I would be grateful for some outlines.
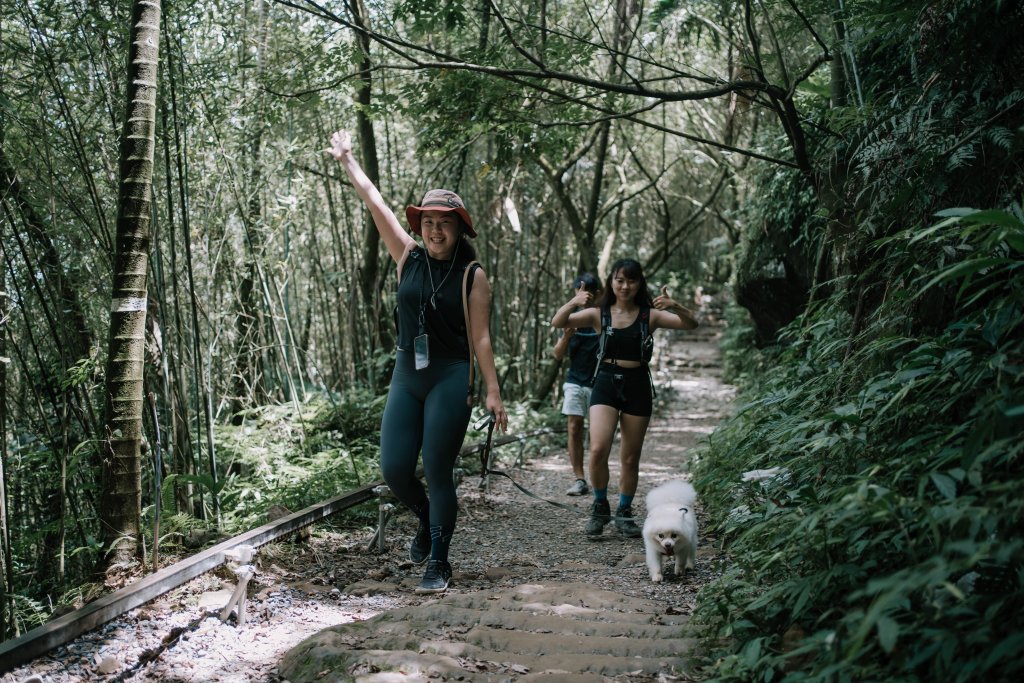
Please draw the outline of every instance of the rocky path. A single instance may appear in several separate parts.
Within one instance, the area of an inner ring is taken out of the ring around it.
[[[288,681],[537,680],[600,681],[692,680],[699,679],[684,628],[699,588],[716,573],[715,539],[702,535],[697,570],[656,585],[648,579],[641,540],[621,538],[610,525],[599,541],[587,541],[581,533],[590,501],[564,495],[572,477],[560,436],[547,444],[529,443],[518,468],[515,445],[496,451],[499,466],[536,494],[577,508],[568,511],[525,496],[501,477],[493,477],[488,490],[479,490],[477,476],[467,477],[460,487],[462,509],[451,556],[455,571],[450,592],[439,598],[414,594],[422,569],[404,561],[404,546],[415,524],[409,514],[400,515],[390,527],[385,554],[366,550],[370,529],[318,529],[305,544],[278,544],[260,549],[257,576],[250,585],[247,628],[222,623],[212,611],[225,603],[231,588],[229,575],[207,575],[3,677],[2,683],[29,681]],[[730,388],[721,383],[716,341],[690,338],[673,344],[657,376],[660,404],[645,445],[639,494],[633,506],[639,519],[644,515],[642,495],[655,484],[686,473],[690,448],[715,428],[733,396]],[[616,498],[617,470],[613,453],[611,497]]]

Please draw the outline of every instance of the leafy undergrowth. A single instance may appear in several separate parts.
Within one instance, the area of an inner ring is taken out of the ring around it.
[[[724,538],[731,562],[725,575],[702,593],[697,617],[718,654],[710,675],[721,681],[1018,681],[1024,670],[1024,540],[1021,535],[1024,432],[1024,277],[1024,225],[1019,214],[954,210],[929,229],[910,231],[876,244],[879,268],[904,276],[889,280],[880,302],[858,332],[837,294],[787,329],[787,345],[749,354],[735,374],[746,379],[749,402],[718,429],[696,463],[697,484],[716,531]],[[939,293],[949,322],[922,334],[918,306]]]
[[[173,497],[187,483],[204,492],[204,516],[181,514],[164,517],[161,552],[174,552],[179,545],[196,547],[255,528],[274,516],[274,507],[295,511],[380,479],[379,458],[379,427],[387,396],[356,390],[342,396],[312,395],[303,403],[265,406],[247,411],[241,425],[218,425],[216,429],[219,477],[215,485],[207,475],[169,477],[162,485],[165,510],[173,509]],[[551,412],[533,410],[524,403],[505,405],[515,431],[523,432],[552,422]],[[376,509],[369,506],[352,509],[345,514],[376,520]],[[214,532],[213,496],[216,495],[221,515],[220,531]],[[471,443],[480,435],[470,430],[464,443]],[[473,415],[483,414],[478,406]]]

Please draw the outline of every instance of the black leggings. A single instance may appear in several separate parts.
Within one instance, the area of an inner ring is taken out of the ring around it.
[[[426,507],[427,499],[426,491],[415,473],[421,449],[424,472],[429,492],[429,523],[432,533],[438,527],[448,540],[454,529],[457,516],[457,502],[453,471],[469,422],[471,410],[467,405],[468,359],[431,358],[429,366],[422,370],[415,370],[413,352],[399,349],[381,426],[381,470],[385,481],[399,501],[418,513]]]
[[[602,363],[595,379],[591,394],[590,405],[609,405],[624,413],[642,417],[651,417],[653,410],[653,394],[650,373],[647,365],[634,368],[624,368],[611,364]]]

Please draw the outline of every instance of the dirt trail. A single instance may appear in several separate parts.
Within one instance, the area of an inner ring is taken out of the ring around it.
[[[278,675],[291,682],[355,680],[369,682],[424,680],[521,681],[600,681],[692,680],[696,674],[689,653],[695,643],[683,636],[697,590],[713,575],[713,539],[701,538],[697,571],[652,585],[644,565],[642,540],[620,537],[610,525],[599,541],[589,541],[581,534],[590,498],[570,498],[563,493],[573,479],[562,447],[526,460],[524,467],[512,472],[517,481],[540,496],[575,506],[579,512],[567,511],[525,496],[503,478],[494,478],[489,493],[478,492],[475,478],[460,487],[463,509],[451,557],[456,572],[448,595],[385,613],[369,620],[328,628],[290,651],[280,664]],[[655,484],[685,473],[689,449],[714,428],[733,395],[720,381],[717,345],[710,341],[677,342],[659,375],[661,412],[652,422],[641,467],[641,485],[634,507],[639,518],[644,514],[642,495]],[[415,567],[402,576],[391,576],[389,581],[360,581],[346,587],[346,593],[385,593],[413,588],[419,577]],[[609,497],[616,498],[618,467],[614,462]],[[513,452],[499,465],[511,468]]]

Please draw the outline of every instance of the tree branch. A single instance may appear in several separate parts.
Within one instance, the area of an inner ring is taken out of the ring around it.
[[[290,0],[274,0],[280,4],[322,17],[359,33],[363,33],[409,62],[408,69],[449,69],[475,72],[502,78],[521,78],[548,81],[553,80],[582,86],[601,92],[606,92],[673,102],[711,99],[743,90],[765,91],[768,86],[764,81],[748,80],[725,81],[720,79],[713,79],[717,86],[695,90],[665,90],[646,87],[642,85],[628,85],[615,83],[539,66],[538,70],[512,67],[499,67],[467,61],[440,51],[385,35],[378,32],[360,27],[326,9],[313,0],[297,0],[316,9],[315,13]],[[427,60],[416,58],[406,51],[417,52],[432,58]]]
[[[662,103],[707,100],[734,93],[747,97],[751,92],[767,94],[792,141],[801,138],[791,130],[789,116],[796,112],[787,110],[786,105],[779,103],[778,98],[787,99],[785,91],[765,81],[759,53],[759,42],[753,31],[750,3],[746,1],[748,36],[755,48],[754,57],[758,64],[759,81],[742,79],[729,81],[718,78],[703,78],[687,75],[687,79],[715,85],[707,88],[692,90],[668,90],[648,87],[637,81],[632,84],[616,83],[548,68],[542,61],[531,55],[523,54],[536,68],[501,67],[470,62],[444,52],[361,27],[334,13],[315,0],[274,0],[279,4],[322,18],[367,36],[409,63],[407,64],[385,64],[380,67],[398,71],[404,70],[447,69],[474,72],[510,81],[534,90],[552,95],[563,100],[574,101],[590,109],[607,115],[597,121],[617,118],[629,121],[679,137],[727,151],[794,168],[804,168],[799,160],[802,151],[797,150],[798,163],[789,162],[707,139],[637,118],[635,113],[622,114],[580,98],[576,100],[541,83],[553,81],[581,86],[597,93],[610,93],[657,100]],[[506,19],[498,13],[504,30],[511,32]],[[521,54],[526,51],[517,46]]]

